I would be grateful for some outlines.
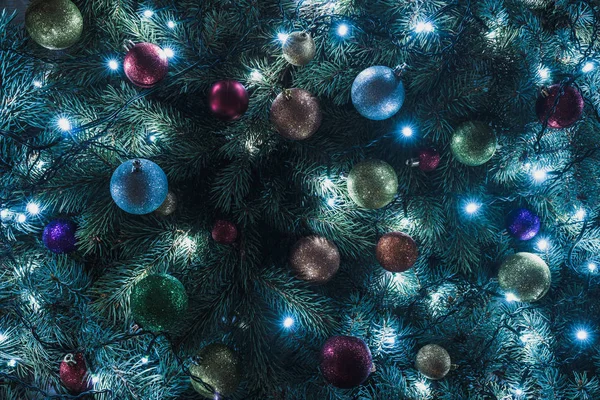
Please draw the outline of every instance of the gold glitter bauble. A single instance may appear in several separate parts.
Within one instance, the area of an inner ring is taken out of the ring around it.
[[[420,373],[432,380],[439,380],[444,378],[450,370],[451,366],[451,359],[449,353],[441,346],[434,344],[429,344],[422,347],[418,352],[416,357],[415,366]]]
[[[217,393],[221,396],[228,396],[234,393],[239,385],[242,373],[239,359],[236,352],[224,344],[214,343],[203,348],[196,357],[198,360],[196,364],[192,364],[189,369],[192,377],[190,378],[193,388],[201,395],[210,399],[215,399]],[[202,381],[195,381],[194,377]],[[211,392],[209,388],[213,389]]]
[[[322,119],[322,115],[318,99],[309,92],[302,89],[287,89],[280,93],[272,104],[270,111],[270,118],[275,127],[280,134],[285,137],[292,140],[303,140],[309,138],[317,131],[321,124]]]
[[[460,162],[469,166],[479,166],[490,160],[496,151],[497,143],[497,139],[495,134],[491,127],[484,123],[479,121],[469,121],[458,126],[454,132],[451,141],[451,150],[455,158]]]
[[[282,47],[284,58],[291,64],[297,66],[302,66],[306,65],[314,58],[316,50],[315,42],[309,33],[297,31],[291,33],[283,44]]]
[[[356,164],[352,169],[347,180],[347,186],[349,195],[354,202],[359,206],[371,209],[377,209],[385,206],[391,202],[397,194],[398,186],[398,181],[396,173],[392,166],[385,162],[380,160],[368,160]]]
[[[525,252],[520,252],[506,258],[501,265],[498,273],[498,277],[500,285],[504,290],[515,295],[519,301],[533,302],[542,298],[549,290],[551,283],[551,273],[546,263],[538,256],[534,254]]]
[[[339,269],[340,261],[340,255],[337,246],[332,242],[323,237],[317,236],[309,236],[300,239],[295,243],[290,252],[289,261],[291,268],[299,279],[318,284],[323,284],[330,280]]]
[[[26,10],[25,19],[25,26],[29,34],[34,41],[45,48],[53,50],[58,50],[67,48],[78,42],[83,30],[83,18],[77,6],[71,0],[39,0],[31,3]]]
[[[158,215],[163,216],[167,216],[175,212],[177,208],[177,198],[172,191],[168,191],[167,196],[162,204],[155,211]]]
[[[405,271],[412,267],[416,261],[418,256],[418,249],[416,243],[410,236],[400,232],[391,232],[382,236],[377,243],[376,252],[376,257],[379,263],[388,271],[396,273]]]

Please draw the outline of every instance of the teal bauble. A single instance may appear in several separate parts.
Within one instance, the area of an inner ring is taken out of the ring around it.
[[[551,285],[551,273],[548,266],[543,259],[534,254],[525,252],[520,252],[506,258],[501,265],[498,274],[499,285],[506,291],[513,294],[519,301],[532,302],[539,300],[547,293]]]
[[[356,164],[352,169],[347,180],[347,187],[349,195],[356,204],[364,208],[375,209],[381,208],[387,205],[393,200],[397,193],[398,187],[398,180],[397,175],[392,166],[385,162],[380,160],[368,160]]]
[[[152,274],[145,277],[135,284],[130,295],[130,305],[132,314],[135,321],[145,329],[152,331],[168,331],[183,317],[188,305],[188,297],[183,285],[179,280],[172,276],[164,274]]]
[[[209,399],[221,398],[215,395],[228,396],[234,393],[237,389],[241,380],[242,374],[241,364],[238,355],[234,350],[223,344],[217,343],[213,343],[201,349],[196,358],[196,362],[190,366],[191,382],[194,389],[203,396]]]
[[[372,120],[384,120],[396,114],[401,108],[405,98],[405,91],[404,86],[397,72],[390,68],[385,66],[373,66],[364,70],[356,76],[351,88],[351,94],[352,102],[357,111],[363,116]]]
[[[464,164],[470,166],[479,166],[490,160],[496,151],[497,143],[496,135],[490,126],[480,121],[469,121],[458,126],[455,130],[451,139],[451,150],[455,159]]]
[[[27,31],[33,40],[38,44],[48,49],[55,50],[60,50],[70,47],[78,41],[83,31],[83,18],[77,6],[71,0],[38,0],[32,2],[27,8],[25,16],[25,26]]]
[[[151,161],[144,159],[133,159],[125,162],[118,167],[113,174],[110,183],[110,189],[111,195],[118,207],[131,214],[147,214],[152,212],[159,208],[167,198],[168,192],[168,184],[166,175],[158,165]]]

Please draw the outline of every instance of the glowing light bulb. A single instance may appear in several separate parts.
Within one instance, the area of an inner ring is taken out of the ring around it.
[[[254,81],[260,81],[263,79],[263,75],[260,71],[256,70],[253,70],[250,74],[250,79]]]
[[[148,9],[143,12],[144,17],[149,18],[151,18],[154,14],[154,12],[152,10]]]
[[[349,32],[349,27],[347,24],[343,23],[341,23],[337,28],[337,33],[338,35],[343,37],[346,36]]]
[[[0,333],[0,342],[3,342],[7,340],[9,338],[4,334]]]
[[[15,367],[17,363],[16,359],[12,359],[8,361],[7,364],[10,367]]]
[[[434,27],[432,23],[430,22],[426,22],[422,21],[417,23],[414,29],[415,33],[423,33],[423,32],[427,33],[432,32],[434,31]]]
[[[154,134],[151,134],[148,138],[149,141],[153,143],[156,142],[157,138],[158,137]]]
[[[589,336],[587,331],[582,329],[578,329],[576,333],[576,338],[579,340],[584,341],[582,340],[587,340]]]
[[[587,62],[583,65],[582,70],[582,72],[586,73],[592,71],[595,67],[594,63],[592,62]]]
[[[140,361],[141,361],[142,364],[147,364],[149,362],[149,358],[147,356],[143,356],[145,357],[142,357]]]
[[[328,206],[332,207],[335,206],[335,199],[333,198],[329,198],[327,201]]]
[[[518,301],[518,299],[515,294],[508,292],[510,293],[506,293],[505,296],[506,301],[511,302]]]
[[[282,44],[286,42],[289,36],[290,35],[283,32],[279,32],[277,35],[278,40],[282,43]]]
[[[479,204],[478,204],[474,202],[469,202],[465,207],[465,211],[469,214],[473,214],[477,212],[478,211],[480,207]]]
[[[538,70],[538,74],[542,80],[545,80],[549,78],[550,76],[550,71],[548,68],[544,67],[540,67]]]
[[[41,88],[42,86],[42,82],[38,80],[34,80],[36,81],[33,81],[33,85],[37,88]]]
[[[31,202],[27,204],[26,209],[28,213],[32,215],[36,215],[39,214],[40,210],[39,205],[35,203]]]
[[[597,269],[597,264],[593,262],[589,262],[587,265],[588,270],[591,272],[595,272]]]
[[[515,395],[520,396],[524,393],[522,389],[517,388],[516,390],[515,388]]]
[[[404,137],[411,137],[413,134],[413,130],[410,126],[407,126],[403,127],[401,132]]]
[[[539,239],[537,243],[537,248],[540,250],[544,251],[548,249],[550,245],[549,241],[546,239]]]
[[[286,328],[291,328],[293,326],[295,321],[294,320],[292,317],[286,317],[283,322],[283,326]]]
[[[172,29],[175,28],[176,25],[175,22],[170,20],[170,21],[167,22],[167,26]]]
[[[70,121],[66,118],[63,117],[59,119],[57,123],[59,128],[64,131],[68,131],[71,130],[72,127]]]
[[[163,49],[163,50],[167,58],[171,58],[174,57],[174,52],[172,48],[167,47]]]
[[[416,383],[415,386],[420,392],[426,392],[428,388],[426,383],[422,381],[420,381]]]
[[[9,215],[10,215],[10,211],[7,209],[2,209],[0,212],[0,219],[4,220],[8,219]]]
[[[539,182],[544,181],[547,177],[547,172],[543,169],[535,169],[532,173],[532,175],[535,181]]]
[[[575,218],[576,219],[580,221],[584,220],[586,213],[585,209],[581,208],[577,210],[574,216]]]
[[[18,214],[17,218],[17,222],[22,223],[24,223],[27,219],[26,215],[24,214]]]
[[[94,384],[95,384],[99,382],[99,377],[96,375],[92,375],[91,377],[93,385]]]
[[[117,70],[119,66],[119,64],[116,60],[112,59],[114,60],[109,60],[108,65],[109,68],[114,71],[115,70]]]

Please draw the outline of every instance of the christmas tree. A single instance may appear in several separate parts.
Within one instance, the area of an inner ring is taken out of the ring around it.
[[[600,109],[600,3],[588,0],[293,0],[189,1],[36,0],[21,9],[16,2],[3,3],[0,18],[0,399],[446,399],[600,399],[599,215]]]

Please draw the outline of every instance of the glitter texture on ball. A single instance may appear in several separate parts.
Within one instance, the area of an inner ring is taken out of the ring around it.
[[[321,350],[321,362],[320,366],[322,374],[327,382],[336,387],[345,389],[355,387],[363,383],[369,376],[373,368],[372,357],[370,350],[364,341],[356,337],[339,335],[331,337],[326,341]]]
[[[302,89],[286,89],[276,97],[272,104],[270,111],[270,119],[276,129],[283,137],[293,140],[304,140],[309,138],[316,133],[320,126],[322,121],[322,114],[318,99],[309,92]]]
[[[394,273],[403,272],[411,268],[417,260],[418,254],[418,250],[416,242],[408,235],[400,232],[390,232],[382,236],[379,240],[376,247],[376,257],[378,261],[382,266],[386,270]]]
[[[536,102],[536,113],[541,124],[547,123],[548,127],[557,129],[566,128],[572,125],[580,119],[582,115],[584,107],[584,100],[580,91],[577,87],[570,85],[566,85],[562,87],[562,94],[560,84],[555,84],[542,90]]]
[[[415,366],[420,373],[432,380],[439,380],[444,378],[450,370],[451,366],[451,359],[449,353],[441,346],[434,344],[429,344],[422,347],[418,352],[416,357]]]
[[[166,175],[158,165],[151,161],[144,159],[135,159],[124,162],[116,169],[111,178],[110,185],[110,189],[111,195],[117,206],[128,213],[141,215],[150,213],[160,207],[166,199],[168,192],[168,184]]]
[[[62,385],[72,393],[77,394],[90,390],[92,386],[84,356],[82,353],[74,353],[76,354],[68,353],[60,363],[59,375]]]
[[[60,219],[49,222],[44,229],[42,236],[42,240],[45,246],[51,251],[58,254],[71,252],[76,250],[76,244],[77,240],[75,235],[77,228],[76,224],[72,221],[63,219]]]
[[[239,385],[242,375],[241,363],[237,354],[234,350],[223,344],[215,343],[202,348],[196,357],[197,363],[190,365],[191,382],[194,389],[201,395],[210,399],[217,398],[215,394],[222,396],[228,396],[234,393]],[[209,386],[212,390],[211,392],[202,382]]]
[[[323,284],[330,280],[338,270],[340,265],[340,255],[337,246],[331,241],[323,237],[317,236],[308,236],[298,240],[291,249],[289,259],[290,266],[295,275],[300,279],[317,284]]]
[[[315,57],[316,47],[314,40],[308,32],[302,32],[298,31],[291,33],[283,44],[282,49],[284,57],[290,64],[297,66],[302,66],[306,65]]]
[[[506,291],[513,294],[519,301],[530,302],[534,302],[541,299],[547,293],[550,288],[551,282],[551,273],[546,263],[538,256],[534,254],[525,252],[520,252],[506,258],[501,265],[498,274],[499,285]]]
[[[495,134],[491,127],[484,123],[479,121],[469,121],[458,126],[454,132],[451,141],[451,150],[456,160],[468,166],[478,166],[483,164],[490,160],[496,151],[497,143],[497,139]]]
[[[223,220],[217,220],[214,224],[211,233],[212,238],[217,242],[223,244],[232,244],[237,240],[238,236],[238,231],[237,226],[233,223],[229,221]]]
[[[385,162],[380,160],[368,160],[356,164],[351,170],[347,180],[347,187],[349,195],[354,202],[359,206],[370,209],[376,209],[381,208],[387,205],[393,200],[397,193],[398,187],[398,180],[397,175],[392,166]]]
[[[373,66],[364,70],[357,75],[351,87],[351,94],[352,102],[357,111],[363,116],[372,120],[384,120],[391,117],[399,111],[403,104],[405,97],[405,91],[404,86],[398,74],[391,68],[384,66]]]
[[[78,41],[83,31],[83,18],[81,12],[73,2],[69,0],[38,0],[30,3],[26,11],[25,18],[25,26],[27,31],[33,40],[41,46],[51,50],[59,50],[68,48]]]
[[[136,283],[133,288],[130,295],[130,302],[131,310],[134,320],[145,329],[152,331],[168,331],[183,317],[188,305],[188,297],[183,285],[179,280],[172,276],[164,274],[152,274],[145,277]]]
[[[541,225],[540,218],[532,211],[526,208],[518,208],[509,213],[506,219],[506,229],[510,235],[520,240],[529,240],[536,236],[540,229]]]
[[[162,80],[166,75],[168,71],[168,59],[164,51],[158,46],[152,43],[145,42],[136,44],[126,53],[123,63],[123,69],[125,74],[130,81],[137,86],[144,88],[150,88]]]

